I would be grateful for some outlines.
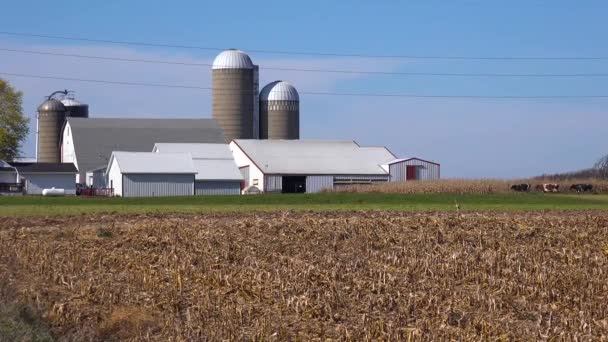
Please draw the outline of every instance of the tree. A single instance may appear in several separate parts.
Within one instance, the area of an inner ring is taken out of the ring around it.
[[[9,83],[4,80],[0,79],[0,160],[12,161],[17,157],[21,151],[21,145],[29,133],[29,119],[24,116],[22,106],[22,93],[14,89]]]
[[[607,155],[598,160],[598,161],[594,166],[594,168],[597,172],[600,177],[604,178],[608,178],[608,155]]]

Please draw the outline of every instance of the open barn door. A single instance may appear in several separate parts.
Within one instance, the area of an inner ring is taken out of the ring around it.
[[[417,180],[417,166],[412,165],[408,165],[406,168],[406,181],[415,180]]]

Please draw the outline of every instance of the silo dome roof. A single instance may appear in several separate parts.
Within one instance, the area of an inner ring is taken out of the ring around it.
[[[287,82],[282,81],[278,80],[270,83],[264,87],[260,93],[260,101],[299,101],[299,95],[295,87]]]
[[[64,98],[66,99],[62,99],[61,102],[64,106],[81,106],[82,104],[78,101],[74,99],[68,98]]]
[[[54,99],[49,99],[44,102],[38,107],[38,112],[61,112],[66,110],[64,105],[59,101]]]
[[[254,66],[250,58],[247,54],[240,50],[234,49],[230,49],[222,52],[216,57],[213,63],[212,69],[253,69]]]

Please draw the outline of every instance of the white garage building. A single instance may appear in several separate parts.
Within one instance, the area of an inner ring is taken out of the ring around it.
[[[197,173],[195,179],[195,195],[240,195],[243,182],[243,178],[227,144],[199,143],[156,143],[152,152],[161,153],[189,153],[192,157],[193,167]]]
[[[29,195],[42,195],[44,189],[63,189],[66,195],[76,195],[76,186],[75,177],[77,170],[73,163],[26,163],[16,162],[11,164],[17,171],[19,183],[24,183],[24,192]]]
[[[141,152],[113,152],[110,158],[107,169],[107,186],[114,189],[114,194],[118,196],[127,197],[183,196],[194,196],[196,170],[194,168],[191,155],[187,153],[163,153]]]
[[[371,184],[381,182],[388,182],[390,178],[388,163],[397,158],[385,147],[363,147],[353,141],[317,141],[295,140],[237,140],[230,142],[230,148],[237,164],[240,168],[246,182],[245,187],[254,186],[267,193],[277,192],[288,193],[296,193],[300,192],[313,193],[339,186],[358,184]]]

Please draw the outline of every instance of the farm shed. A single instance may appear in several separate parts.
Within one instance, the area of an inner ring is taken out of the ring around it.
[[[192,161],[194,168],[197,173],[195,179],[195,191],[196,195],[240,195],[243,178],[235,162],[231,152],[227,144],[185,143],[156,143],[152,152],[161,153],[189,153],[192,157]]]
[[[76,195],[76,188],[75,177],[77,170],[72,163],[25,163],[18,162],[10,164],[17,169],[19,182],[23,182],[25,187],[25,194],[34,195],[42,195],[43,190],[52,188],[63,189],[66,195]]]
[[[440,179],[440,164],[433,162],[417,158],[408,158],[406,159],[397,159],[388,163],[389,172],[391,178],[391,182],[402,182],[416,180],[435,180]]]
[[[88,187],[99,188],[106,188],[106,171],[107,165],[103,165],[86,172],[86,184]]]
[[[61,142],[61,161],[74,163],[79,171],[76,183],[85,183],[86,172],[94,169],[102,163],[107,163],[113,151],[144,152],[150,152],[155,143],[159,142],[168,143],[224,143],[224,135],[222,130],[213,119],[138,119],[116,118],[80,118],[68,117],[63,127]]]
[[[18,183],[17,178],[17,172],[15,168],[8,163],[2,160],[0,160],[0,184],[9,184]]]
[[[125,197],[184,196],[190,196],[194,195],[195,170],[192,161],[191,155],[187,153],[165,153],[141,152],[113,152],[108,163],[106,185],[114,189],[114,195]]]
[[[267,193],[314,193],[337,186],[357,184],[369,184],[389,181],[388,168],[382,166],[396,158],[386,147],[363,147],[352,141],[317,141],[295,140],[233,140],[230,145],[237,165],[241,168],[241,172],[247,177],[245,187],[254,186]]]

